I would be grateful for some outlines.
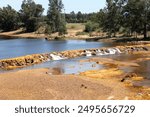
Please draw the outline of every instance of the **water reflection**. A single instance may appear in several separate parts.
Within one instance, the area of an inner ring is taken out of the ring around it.
[[[59,71],[60,74],[80,74],[78,73],[90,70],[96,70],[104,68],[104,66],[96,64],[97,63],[91,62],[80,62],[80,60],[87,60],[87,58],[86,57],[82,57],[82,58],[71,59],[65,60],[55,61],[51,61],[44,63],[36,65],[30,66],[31,67],[21,68],[24,69],[28,69],[43,68],[49,68],[54,70],[55,71]]]

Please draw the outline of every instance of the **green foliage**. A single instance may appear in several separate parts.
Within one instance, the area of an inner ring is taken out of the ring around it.
[[[116,35],[116,33],[120,31],[126,35],[131,35],[134,33],[144,34],[144,38],[147,38],[147,32],[150,31],[150,20],[148,20],[150,17],[150,0],[106,0],[106,6],[103,10],[102,8],[98,13],[93,13],[90,18],[89,21],[90,21],[97,23],[98,23],[103,32],[107,32],[108,36],[110,36],[111,37]],[[92,29],[93,25],[89,22],[86,25],[86,29],[88,32],[92,31],[93,27]]]
[[[150,0],[106,0],[106,7],[98,12],[96,13],[90,13],[88,14],[80,12],[76,13],[73,10],[71,13],[67,14],[63,13],[64,7],[62,0],[49,0],[49,8],[47,14],[47,16],[42,16],[42,14],[44,10],[42,6],[43,5],[37,4],[32,0],[23,0],[21,7],[21,10],[18,12],[16,11],[10,6],[9,5],[0,9],[0,31],[7,31],[14,30],[20,27],[25,27],[27,32],[31,32],[35,31],[40,28],[41,28],[44,33],[44,30],[46,34],[49,34],[57,32],[61,35],[66,33],[66,23],[86,23],[85,26],[85,31],[89,33],[93,31],[96,31],[100,29],[104,32],[107,32],[108,36],[112,37],[116,35],[116,33],[120,32],[124,34],[125,35],[130,36],[134,33],[143,34],[146,39],[148,35],[147,32],[150,31]],[[80,26],[70,24],[71,27],[67,29],[81,29],[81,26],[83,27],[83,25]],[[80,35],[82,33],[78,33],[77,35],[79,34]],[[67,25],[68,28],[70,26],[68,25]]]
[[[51,35],[52,31],[50,26],[48,24],[45,29],[45,34],[50,35]]]
[[[62,2],[62,0],[49,0],[49,7],[47,15],[48,21],[48,25],[50,25],[52,32],[59,32],[60,36],[61,35],[66,33],[66,25],[65,18],[65,14],[62,13],[62,10],[64,6]]]
[[[18,25],[19,20],[17,19],[19,19],[18,14],[13,8],[12,10],[12,7],[8,5],[7,7],[0,8],[0,29],[2,29],[4,31],[10,31],[15,29],[19,26]]]
[[[90,32],[94,31],[99,28],[99,24],[94,22],[88,21],[85,25],[85,32]]]
[[[131,34],[132,33],[136,32],[137,33],[144,34],[144,38],[147,38],[147,31],[148,31],[150,26],[149,25],[150,21],[149,23],[148,19],[150,16],[150,0],[132,0],[128,1],[126,6],[124,6],[124,11],[127,11],[128,14],[125,18],[124,16],[123,22],[124,20],[123,26],[128,29],[130,29]]]
[[[92,17],[94,13],[88,13],[90,14],[84,13],[83,14],[80,10],[78,13],[75,13],[73,10],[72,12],[65,14],[66,18],[66,22],[69,23],[86,23],[89,19],[90,21],[91,15]],[[95,14],[96,14],[96,13],[95,12]]]
[[[38,4],[37,4],[32,0],[24,0],[22,3],[20,12],[20,16],[22,21],[23,22],[27,32],[32,32],[37,30],[38,23],[42,21],[42,14],[44,10],[42,7],[42,5]]]
[[[103,31],[108,33],[108,37],[109,36],[111,37],[113,33],[113,35],[114,37],[119,30],[121,26],[120,24],[121,20],[121,9],[119,5],[120,5],[119,2],[119,0],[106,0],[107,7],[106,8],[104,11],[105,15],[104,17],[105,21],[104,19],[102,26],[103,26]]]

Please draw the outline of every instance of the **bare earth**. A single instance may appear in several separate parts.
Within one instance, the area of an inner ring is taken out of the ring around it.
[[[8,32],[4,32],[0,33],[0,36],[12,37],[17,38],[45,38],[46,37],[45,34],[36,34],[35,32],[29,33],[22,33],[23,29],[19,29],[17,30]]]
[[[119,78],[94,79],[89,77],[82,76],[76,75],[51,75],[51,70],[47,69],[36,69],[34,70],[28,70],[9,73],[6,73],[0,74],[0,99],[5,100],[56,100],[54,99],[61,100],[86,100],[91,99],[89,100],[116,99],[122,99],[120,100],[127,99],[132,99],[129,97],[131,97],[137,93],[132,91],[131,90],[120,82]],[[119,75],[118,73],[116,76]]]
[[[23,30],[23,28],[20,28],[20,29],[13,31],[6,32],[2,32],[1,31],[0,36],[8,37],[17,38],[34,38],[38,39],[36,38],[40,39],[47,38],[54,39],[55,37],[59,37],[58,33],[56,33],[49,35],[49,36],[45,34],[42,32],[38,31],[29,33],[25,33]],[[85,28],[84,24],[76,23],[70,23],[66,25],[67,29],[67,34],[63,35],[62,37],[66,39],[83,39],[92,38],[98,36],[96,35],[92,35],[94,36],[90,37],[89,34],[77,35],[77,33],[82,32],[83,32]]]
[[[131,60],[127,62],[123,61],[115,60],[107,58],[94,57],[87,60],[82,60],[78,62],[95,62],[95,64],[101,64],[105,66],[105,68],[100,70],[95,70],[87,71],[83,72],[78,75],[64,75],[59,73],[59,70],[55,69],[49,69],[45,68],[41,69],[23,70],[13,72],[5,73],[0,73],[0,99],[3,100],[131,100],[135,99],[137,100],[150,99],[150,88],[139,87],[135,87],[131,81],[140,81],[144,79],[143,77],[139,76],[134,73],[129,74],[125,72],[119,68],[126,67],[139,67],[138,61],[149,60],[149,52],[144,54],[139,52],[134,54],[140,54],[138,55],[146,57],[142,59],[136,58],[135,60]]]

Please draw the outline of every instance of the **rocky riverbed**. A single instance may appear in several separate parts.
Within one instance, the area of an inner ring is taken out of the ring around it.
[[[131,68],[138,69],[143,69],[138,62],[150,60],[150,53],[149,49],[150,45],[138,45],[134,46],[119,46],[111,48],[105,48],[82,50],[76,50],[60,52],[56,52],[41,54],[27,55],[27,56],[10,59],[0,60],[1,69],[12,69],[29,66],[36,64],[42,63],[42,62],[58,60],[63,59],[67,59],[85,56],[89,59],[81,59],[78,61],[81,65],[80,68],[85,67],[84,62],[92,63],[93,69],[96,65],[100,65],[105,66],[100,69],[94,70],[83,71],[78,74],[71,74],[67,75],[62,73],[59,73],[59,69],[48,68],[25,70],[21,70],[13,72],[5,73],[0,73],[0,99],[8,100],[11,99],[18,100],[16,99],[23,100],[53,100],[51,99],[66,100],[74,99],[77,100],[87,100],[85,99],[94,100],[141,100],[150,99],[150,88],[146,86],[137,85],[137,82],[141,82],[144,81],[148,82],[149,79],[130,70]],[[126,61],[124,57],[120,59],[118,55],[122,55],[126,56],[131,55],[137,56],[131,59],[127,57]],[[109,58],[109,55],[116,55],[115,59],[113,58]]]
[[[127,46],[119,46],[111,48],[97,48],[93,49],[79,50],[74,50],[59,52],[55,52],[39,54],[29,55],[21,57],[0,60],[0,69],[10,70],[11,69],[20,68],[37,64],[44,62],[55,60],[67,59],[80,57],[85,56],[100,56],[107,55],[124,54],[131,54],[137,52],[148,52],[150,50],[150,46],[148,43],[147,45],[143,45]]]

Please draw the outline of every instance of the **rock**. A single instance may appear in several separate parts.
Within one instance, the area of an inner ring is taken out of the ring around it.
[[[2,67],[4,68],[8,67],[8,64],[6,62],[2,62]]]
[[[84,56],[88,55],[87,54],[86,52],[88,51],[89,52],[91,56],[97,55],[96,50],[100,50],[102,54],[107,53],[105,54],[109,53],[108,54],[110,53],[109,48],[98,48],[96,49],[79,50],[73,50],[61,52],[56,52],[41,54],[37,54],[25,56],[16,58],[0,60],[0,67],[5,69],[6,68],[11,66],[12,67],[13,65],[14,69],[16,67],[20,67],[29,66],[35,64],[52,60],[52,56],[51,58],[50,54],[58,55],[63,58],[74,58]],[[122,53],[131,53],[139,51],[147,51],[150,50],[146,47],[144,46],[139,45],[141,46],[136,45],[138,46],[119,46],[115,48],[119,49]],[[128,74],[126,77],[128,78],[137,77],[137,75],[135,74]],[[98,65],[101,62],[97,62]],[[148,44],[147,46],[149,47]]]
[[[127,79],[124,78],[120,81],[123,82]]]
[[[137,77],[137,74],[133,73],[129,73],[125,75],[125,78],[128,78]]]
[[[140,81],[144,79],[143,77],[132,77],[132,80],[135,81]]]
[[[148,48],[144,47],[143,46],[143,50],[148,51]]]

